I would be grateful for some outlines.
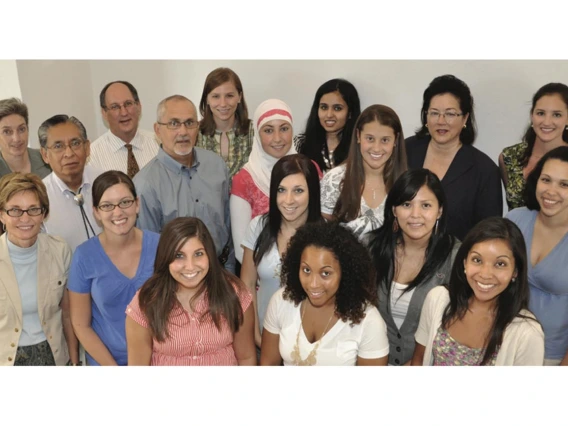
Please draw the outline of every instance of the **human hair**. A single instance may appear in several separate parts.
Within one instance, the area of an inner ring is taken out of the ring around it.
[[[466,83],[453,75],[448,74],[437,77],[433,79],[423,94],[423,103],[421,111],[421,119],[422,127],[415,133],[419,137],[424,137],[429,135],[427,124],[427,114],[432,98],[438,95],[449,94],[453,95],[458,100],[462,114],[469,114],[466,123],[466,127],[462,129],[459,137],[462,144],[467,145],[472,145],[476,137],[476,124],[474,112],[474,101],[469,88]]]
[[[139,102],[139,96],[137,91],[135,87],[130,83],[126,81],[119,80],[117,81],[113,81],[106,84],[103,88],[100,93],[99,99],[101,108],[106,109],[106,93],[109,87],[115,83],[119,83],[125,85],[129,90],[135,102]]]
[[[435,227],[432,231],[425,252],[424,263],[418,274],[408,285],[404,292],[410,291],[428,280],[440,269],[451,253],[456,239],[446,231],[447,217],[445,206],[446,200],[442,185],[437,176],[427,169],[420,168],[406,171],[398,178],[389,192],[385,204],[383,225],[370,233],[369,249],[377,272],[377,286],[386,292],[388,301],[390,300],[391,284],[395,278],[396,266],[396,250],[399,245],[403,247],[405,243],[402,229],[393,230],[393,225],[396,219],[393,210],[404,203],[413,200],[422,187],[427,187],[435,196],[442,211]]]
[[[559,95],[568,109],[568,86],[562,83],[548,83],[540,88],[533,96],[530,114],[532,117],[537,102],[544,96]],[[529,124],[523,137],[523,141],[528,145],[522,154],[520,162],[524,168],[527,165],[532,153],[536,139],[536,134],[531,124]],[[564,142],[568,143],[568,129],[564,128],[562,135],[562,138]]]
[[[323,83],[316,92],[307,122],[303,138],[301,138],[298,147],[298,152],[304,154],[315,161],[322,171],[327,169],[322,152],[322,148],[328,156],[328,154],[326,130],[321,125],[318,113],[321,99],[326,94],[336,92],[340,94],[347,106],[348,114],[345,126],[338,136],[340,140],[339,144],[334,151],[335,164],[339,165],[347,158],[352,138],[353,131],[355,123],[361,112],[359,96],[357,91],[353,84],[344,79],[336,78]]]
[[[307,223],[298,229],[291,239],[286,253],[282,263],[281,274],[281,281],[285,287],[283,297],[298,306],[307,296],[301,284],[299,276],[302,254],[306,248],[312,246],[330,251],[341,267],[341,280],[335,298],[335,313],[343,321],[350,322],[352,326],[361,322],[365,316],[365,310],[368,305],[377,305],[377,293],[375,283],[375,272],[368,251],[351,232],[336,222],[321,222]]]
[[[191,100],[184,96],[182,95],[177,94],[169,96],[168,97],[159,102],[158,106],[157,107],[157,121],[159,122],[162,118],[162,117],[166,110],[166,106],[167,102],[174,100],[177,101],[185,101],[189,102],[195,109],[195,106]]]
[[[40,126],[38,130],[38,137],[41,147],[45,149],[47,145],[48,134],[48,130],[52,127],[62,124],[69,123],[73,124],[79,129],[80,135],[83,141],[88,141],[86,129],[79,119],[73,116],[69,116],[64,114],[58,114],[60,115],[55,115],[48,119],[43,122]]]
[[[474,245],[480,243],[491,240],[500,240],[506,243],[512,251],[515,264],[516,278],[512,280],[504,291],[496,297],[495,318],[485,342],[481,365],[486,365],[491,359],[493,354],[502,343],[505,330],[515,318],[533,319],[520,313],[522,309],[528,310],[529,288],[527,274],[527,262],[525,240],[519,228],[510,219],[496,216],[482,220],[469,231],[457,252],[451,272],[448,288],[450,300],[444,312],[442,319],[442,326],[446,329],[454,322],[463,318],[468,310],[470,301],[474,294],[472,289],[468,282],[464,269],[464,262]]]
[[[14,195],[20,192],[27,191],[34,193],[37,197],[40,205],[44,210],[44,220],[49,216],[49,200],[46,187],[40,177],[33,173],[12,172],[3,176],[0,180],[0,210],[4,210],[7,204]]]
[[[202,317],[210,316],[216,327],[220,329],[222,321],[226,322],[234,334],[243,322],[244,316],[235,287],[240,291],[246,291],[241,281],[235,276],[224,269],[217,257],[213,240],[207,228],[200,219],[193,217],[178,217],[166,224],[162,231],[158,245],[154,266],[154,273],[143,285],[140,290],[139,297],[140,308],[147,319],[153,337],[158,341],[162,342],[169,338],[168,325],[172,311],[175,307],[180,305],[176,295],[179,284],[170,273],[169,266],[175,259],[176,254],[189,239],[197,237],[202,244],[209,261],[209,270],[196,294],[191,299],[190,304],[205,291],[209,308]]]
[[[20,115],[24,120],[27,127],[29,123],[29,117],[27,105],[17,98],[13,97],[6,99],[0,100],[0,120],[12,114]]]
[[[523,196],[526,207],[531,210],[540,211],[541,208],[536,196],[536,188],[545,163],[549,160],[553,159],[557,159],[567,164],[568,168],[568,146],[560,146],[546,153],[537,163],[526,179],[525,187],[523,192]]]
[[[136,189],[131,178],[123,172],[115,170],[109,170],[99,175],[94,181],[92,187],[92,199],[94,208],[98,206],[103,195],[106,190],[113,186],[121,183],[125,184],[135,200],[137,197]]]
[[[271,246],[276,243],[278,235],[280,231],[282,220],[282,216],[277,204],[278,189],[283,179],[290,175],[301,173],[306,180],[309,198],[307,223],[323,220],[321,216],[320,191],[320,186],[319,175],[316,167],[310,159],[302,154],[292,154],[280,158],[276,163],[272,171],[271,176],[269,198],[269,211],[261,219],[263,228],[255,244],[253,255],[254,263],[258,265]]]
[[[365,173],[359,141],[359,136],[366,124],[376,121],[382,125],[393,129],[395,136],[394,148],[392,154],[385,164],[383,170],[383,180],[388,194],[396,179],[407,169],[407,163],[403,131],[400,119],[394,110],[387,106],[381,105],[371,105],[362,112],[355,123],[355,130],[352,135],[352,139],[347,160],[344,178],[341,184],[340,194],[334,209],[333,213],[340,222],[348,222],[357,218],[360,211],[360,204],[365,182]]]
[[[207,97],[212,91],[224,83],[232,82],[241,98],[235,112],[235,120],[237,124],[235,130],[235,135],[243,135],[248,133],[251,121],[248,116],[248,110],[245,99],[242,84],[240,78],[231,68],[221,67],[210,72],[206,78],[199,106],[199,110],[202,117],[200,124],[200,132],[208,136],[213,136],[216,129],[214,118],[210,108],[207,103]]]

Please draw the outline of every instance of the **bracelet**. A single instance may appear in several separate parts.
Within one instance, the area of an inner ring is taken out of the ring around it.
[[[70,361],[70,366],[81,366],[83,365],[82,361],[77,362],[79,363],[74,363]]]

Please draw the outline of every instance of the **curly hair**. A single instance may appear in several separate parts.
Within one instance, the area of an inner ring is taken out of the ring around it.
[[[375,284],[375,271],[368,251],[350,231],[335,222],[314,222],[306,224],[299,228],[291,239],[282,263],[281,274],[281,281],[285,287],[283,297],[298,306],[307,297],[299,278],[299,274],[302,254],[307,247],[312,246],[328,250],[332,253],[339,263],[341,270],[341,280],[335,298],[335,313],[342,321],[351,322],[351,326],[358,324],[365,318],[365,310],[369,304],[377,306],[377,290]]]

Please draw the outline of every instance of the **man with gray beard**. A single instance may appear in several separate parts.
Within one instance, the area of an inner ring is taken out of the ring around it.
[[[234,249],[231,236],[229,202],[229,176],[227,166],[220,156],[210,151],[195,147],[199,129],[197,111],[193,103],[182,95],[173,95],[161,101],[157,109],[157,121],[154,125],[155,134],[161,145],[157,155],[135,175],[134,182],[140,199],[139,228],[160,232],[169,221],[177,217],[196,217],[202,220],[207,227],[215,243],[217,255],[227,270],[234,273],[235,269]]]

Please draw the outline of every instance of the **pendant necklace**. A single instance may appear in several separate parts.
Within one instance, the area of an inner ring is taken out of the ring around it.
[[[302,313],[300,325],[296,338],[295,344],[293,350],[290,355],[292,359],[294,365],[299,366],[314,366],[317,362],[317,351],[323,338],[327,331],[335,312],[333,311],[329,319],[325,329],[320,338],[316,343],[313,349],[311,350],[306,359],[302,360],[301,358],[299,346],[299,339],[300,333],[302,329],[303,320],[306,309],[304,305],[304,309]]]

